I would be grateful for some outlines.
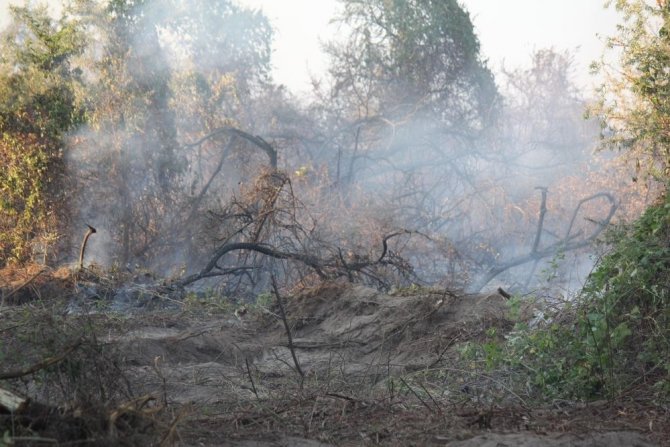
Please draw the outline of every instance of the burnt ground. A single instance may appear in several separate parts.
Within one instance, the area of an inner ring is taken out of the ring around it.
[[[69,354],[53,366],[0,383],[0,387],[57,409],[60,415],[74,421],[94,444],[122,445],[247,446],[397,445],[474,446],[635,446],[670,445],[670,416],[667,408],[651,402],[644,388],[631,390],[615,400],[594,402],[540,401],[519,390],[514,371],[492,371],[480,363],[464,361],[460,353],[466,344],[509,331],[515,326],[505,299],[497,294],[474,295],[416,288],[385,294],[369,288],[342,283],[329,283],[285,297],[285,309],[300,370],[295,365],[278,305],[235,305],[214,296],[174,294],[146,277],[120,278],[102,275],[73,275],[63,269],[36,275],[37,269],[3,273],[0,327],[2,345],[0,373],[33,365],[62,351]],[[36,439],[58,440],[62,445],[82,444],[76,435],[58,432],[63,420],[45,418],[22,425],[5,414],[3,420],[5,436],[17,438],[17,445],[41,445]],[[102,401],[95,418],[81,408],[94,395]],[[121,397],[111,397],[116,389],[122,389]],[[529,318],[533,309],[525,309],[523,318]],[[108,362],[91,358],[109,356]]]

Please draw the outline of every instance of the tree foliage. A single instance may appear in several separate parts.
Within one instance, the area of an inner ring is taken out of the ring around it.
[[[497,95],[494,78],[479,54],[479,44],[468,13],[454,0],[445,1],[423,0],[377,0],[371,1],[345,0],[342,21],[352,29],[348,41],[341,47],[331,46],[330,51],[333,57],[332,74],[335,79],[335,94],[349,96],[362,115],[368,117],[378,114],[392,120],[416,114],[423,118],[432,117],[451,127],[481,128],[491,117]]]
[[[80,74],[69,62],[82,51],[82,36],[77,22],[65,17],[57,21],[50,18],[45,8],[31,10],[24,7],[11,7],[13,24],[3,35],[0,59],[0,159],[3,165],[0,176],[0,265],[10,261],[26,261],[31,253],[31,243],[50,236],[59,229],[59,222],[64,218],[66,205],[63,189],[65,185],[63,152],[65,147],[64,135],[82,122],[84,113],[75,93],[80,82]]]
[[[670,5],[664,0],[652,3],[642,0],[617,0],[614,4],[617,10],[622,13],[625,21],[619,28],[620,34],[609,39],[608,45],[621,51],[619,72],[608,70],[606,63],[600,66],[611,80],[602,87],[600,104],[595,109],[595,113],[601,115],[606,130],[604,143],[608,147],[616,147],[626,151],[635,159],[640,173],[644,176],[650,175],[657,180],[666,181],[670,175],[670,122],[668,118],[670,114]]]

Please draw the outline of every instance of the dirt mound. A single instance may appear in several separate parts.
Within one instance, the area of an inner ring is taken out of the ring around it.
[[[347,367],[353,372],[357,366],[367,369],[378,362],[381,355],[385,358],[383,366],[402,372],[425,368],[438,362],[447,349],[460,340],[473,340],[484,334],[489,327],[511,328],[512,323],[507,317],[506,299],[497,294],[459,295],[448,291],[427,289],[406,293],[386,294],[367,287],[336,284],[328,284],[316,290],[308,292],[288,301],[287,310],[293,325],[294,346],[298,349],[311,352],[310,359],[320,350],[330,352],[334,349],[346,350]],[[277,327],[282,337],[282,327]]]

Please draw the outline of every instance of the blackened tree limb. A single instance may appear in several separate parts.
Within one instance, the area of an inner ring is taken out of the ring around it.
[[[214,180],[222,170],[226,156],[231,149],[235,143],[237,139],[236,137],[232,137],[226,145],[223,150],[219,161],[217,165],[211,175],[209,179],[203,187],[196,198],[192,202],[192,212],[188,220],[193,216],[199,205],[202,201],[212,184]]]
[[[405,230],[401,230],[396,232],[395,232],[388,235],[384,237],[382,242],[383,246],[383,249],[381,254],[377,261],[377,263],[379,263],[383,261],[388,251],[388,240],[397,236],[404,234],[411,234],[411,231]]]
[[[541,200],[540,213],[539,217],[537,230],[536,235],[531,252],[536,253],[538,249],[542,234],[544,221],[547,210],[546,203],[548,188],[544,187],[536,187],[535,189],[541,190]]]
[[[382,251],[380,255],[376,260],[362,261],[350,263],[346,263],[340,254],[342,266],[346,271],[348,276],[350,277],[350,273],[354,271],[360,271],[366,268],[376,265],[384,264],[389,265],[389,264],[393,265],[393,261],[386,260],[388,253],[388,241],[393,238],[403,234],[411,234],[414,232],[403,229],[385,236],[382,241]]]
[[[601,198],[605,198],[609,202],[610,206],[608,214],[603,221],[597,222],[599,231],[598,234],[608,225],[614,215],[618,206],[615,199],[611,194],[605,192],[601,192],[585,198],[580,201],[574,211],[564,240],[568,240],[572,231],[573,225],[582,206],[587,202]],[[595,239],[596,235],[591,239]]]
[[[472,287],[472,291],[478,292],[492,280],[501,273],[514,267],[533,261],[552,256],[559,252],[565,252],[574,250],[585,247],[592,243],[605,229],[609,224],[615,213],[618,206],[614,197],[610,194],[605,192],[601,192],[585,198],[580,201],[575,209],[564,239],[543,249],[535,249],[529,253],[509,260],[501,264],[496,265],[489,269]],[[575,220],[581,208],[586,203],[600,198],[605,198],[609,203],[610,207],[607,214],[603,220],[596,221],[597,225],[596,229],[588,236],[578,239],[579,234],[571,235]]]
[[[204,278],[213,276],[210,273],[215,269],[220,258],[229,252],[241,250],[247,250],[256,252],[278,259],[285,259],[298,261],[314,269],[319,276],[326,278],[322,270],[325,263],[317,257],[304,254],[287,252],[277,250],[265,244],[244,242],[226,243],[216,251],[207,265],[198,273],[187,277],[178,282],[179,285],[185,286]]]
[[[96,229],[90,225],[87,224],[88,229],[83,239],[82,244],[80,249],[79,264],[78,263],[79,270],[82,270],[83,268],[84,259],[86,247],[89,239],[92,234],[96,233]]]
[[[272,169],[276,170],[278,165],[277,156],[277,151],[266,141],[262,137],[253,135],[236,128],[228,126],[225,126],[217,129],[193,143],[186,144],[187,147],[193,147],[201,145],[202,143],[219,135],[225,134],[233,137],[236,136],[241,138],[253,144],[265,152],[269,159],[269,164]]]
[[[413,234],[407,230],[400,230],[384,237],[382,241],[382,252],[377,260],[362,261],[351,263],[346,263],[340,249],[335,256],[325,259],[307,254],[282,251],[265,244],[254,242],[230,242],[223,245],[215,252],[209,262],[197,273],[186,277],[175,284],[182,287],[189,285],[202,279],[239,273],[244,267],[235,267],[223,270],[218,264],[221,258],[230,252],[244,250],[256,252],[277,259],[282,259],[300,262],[313,270],[322,279],[334,278],[345,275],[353,282],[353,272],[363,273],[374,278],[373,274],[365,270],[377,265],[390,265],[403,269],[393,260],[387,260],[388,252],[388,240],[403,234]]]

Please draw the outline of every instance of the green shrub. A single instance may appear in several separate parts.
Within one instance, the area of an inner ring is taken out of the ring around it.
[[[577,398],[613,397],[629,388],[645,383],[666,397],[670,392],[670,250],[670,201],[667,197],[651,207],[633,224],[610,231],[607,240],[609,249],[588,279],[580,298],[547,318],[547,322],[539,327],[531,329],[521,323],[508,335],[504,354],[495,357],[503,359],[501,366],[525,371],[526,385],[543,396]]]

